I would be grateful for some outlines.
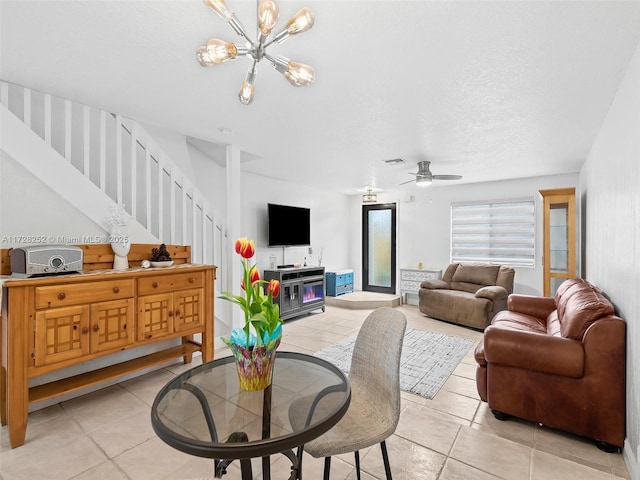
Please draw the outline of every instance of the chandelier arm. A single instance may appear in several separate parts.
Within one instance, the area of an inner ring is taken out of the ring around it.
[[[275,58],[265,53],[264,56],[269,62],[271,62],[276,71],[284,75],[287,71],[289,62],[289,59],[281,56]]]
[[[245,29],[238,19],[236,17],[234,13],[227,21],[228,25],[239,35],[243,37],[252,44],[253,42],[247,34]]]
[[[286,40],[290,35],[285,28],[277,34],[271,37],[268,42],[265,43],[264,46],[265,49],[269,46],[274,43],[278,43],[280,44]]]

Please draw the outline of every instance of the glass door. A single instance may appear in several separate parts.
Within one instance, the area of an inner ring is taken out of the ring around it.
[[[374,205],[363,205],[363,270],[363,291],[396,294],[396,204],[376,204]]]

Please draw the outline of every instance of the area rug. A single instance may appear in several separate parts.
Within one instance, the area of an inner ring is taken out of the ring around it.
[[[405,332],[401,358],[400,373],[400,386],[402,390],[422,396],[429,399],[433,398],[475,342],[465,338],[427,331],[410,329]],[[315,353],[314,356],[327,360],[337,366],[343,371],[348,373],[356,337],[352,336]]]

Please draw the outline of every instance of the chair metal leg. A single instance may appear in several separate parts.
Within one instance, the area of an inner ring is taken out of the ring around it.
[[[357,480],[361,480],[360,463],[359,451],[357,450],[354,452],[356,469]]]
[[[324,470],[324,474],[323,479],[325,480],[329,480],[330,472],[331,461],[331,457],[329,456],[330,457],[325,457]]]
[[[387,480],[392,480],[391,470],[390,467],[386,445],[385,441],[380,442],[382,453],[385,470],[385,472]]]

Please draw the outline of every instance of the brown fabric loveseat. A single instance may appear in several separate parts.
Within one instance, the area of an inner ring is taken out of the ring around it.
[[[597,440],[598,447],[606,451],[613,451],[622,446],[625,435],[625,350],[626,322],[614,314],[614,307],[595,286],[582,279],[570,279],[562,283],[553,298],[519,295],[510,295],[508,302],[508,311],[499,312],[485,330],[483,338],[475,350],[477,387],[480,398],[487,403],[497,419],[504,420],[510,415]]]
[[[513,292],[513,288],[515,271],[511,268],[497,265],[485,265],[452,263],[446,269],[442,279],[422,281],[419,293],[419,311],[431,317],[479,329],[487,328],[496,312],[506,309],[508,295]]]

